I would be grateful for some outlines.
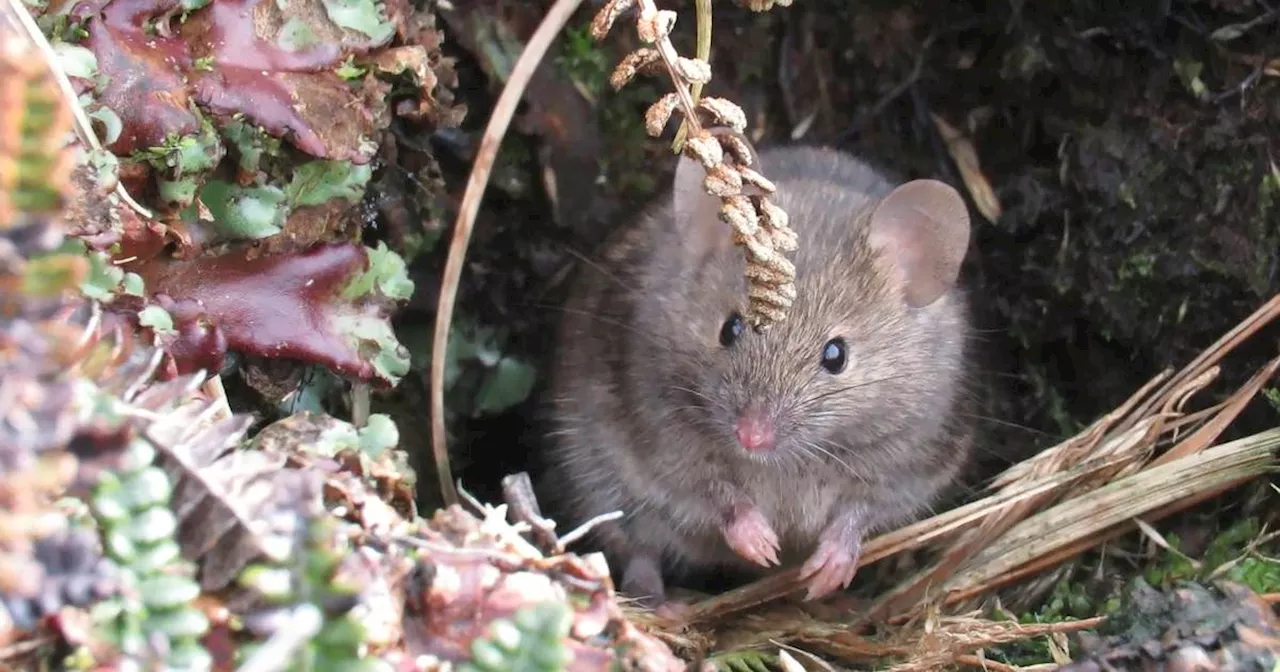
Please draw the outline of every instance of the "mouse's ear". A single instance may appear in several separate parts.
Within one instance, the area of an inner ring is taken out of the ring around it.
[[[922,179],[909,182],[896,188],[877,205],[870,218],[869,242],[892,263],[903,286],[905,299],[911,307],[929,306],[954,286],[969,243],[970,231],[969,214],[964,200],[954,188],[937,180]]]
[[[675,173],[673,189],[673,212],[677,225],[687,232],[688,249],[696,254],[704,254],[718,247],[729,247],[732,243],[732,233],[730,227],[720,219],[721,199],[707,192],[703,185],[708,173],[700,161],[681,153]],[[758,171],[759,158],[753,146],[743,135],[726,128],[715,127],[707,129],[723,147],[726,160],[740,161],[737,157],[745,153],[751,167]]]

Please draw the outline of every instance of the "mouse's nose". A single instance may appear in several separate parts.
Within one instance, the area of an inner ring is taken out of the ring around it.
[[[775,441],[775,435],[773,423],[760,412],[752,410],[747,410],[738,418],[735,429],[738,442],[747,450],[753,452],[769,451],[773,449]]]

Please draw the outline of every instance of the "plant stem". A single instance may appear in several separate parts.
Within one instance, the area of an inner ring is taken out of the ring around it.
[[[697,34],[696,57],[704,61],[709,61],[712,31],[711,0],[696,0]],[[675,137],[672,148],[675,153],[680,153],[688,133],[688,123],[687,118],[682,121]],[[694,105],[698,102],[704,83],[698,82],[691,85],[691,98]]]

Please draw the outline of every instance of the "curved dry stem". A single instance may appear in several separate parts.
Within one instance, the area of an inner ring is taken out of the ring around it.
[[[499,148],[525,90],[535,70],[553,41],[583,0],[557,0],[537,28],[514,65],[507,82],[496,103],[478,149],[454,226],[437,305],[430,369],[430,405],[433,454],[437,469],[441,493],[446,506],[458,503],[458,493],[453,481],[448,457],[444,415],[444,367],[449,327],[451,323],[462,266],[474,224]]]
[[[712,33],[712,13],[711,0],[696,0],[697,37],[696,48],[696,58],[705,62],[709,62]],[[677,152],[681,151],[690,129],[690,122],[686,119],[682,123],[677,132],[673,145],[673,151]],[[694,82],[691,87],[691,98],[694,105],[698,102],[704,85],[700,82]]]

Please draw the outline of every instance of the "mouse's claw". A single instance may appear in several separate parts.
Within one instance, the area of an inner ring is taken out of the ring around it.
[[[777,535],[763,515],[755,506],[736,506],[733,514],[722,528],[722,533],[727,543],[737,554],[751,562],[766,567],[778,564],[779,541]]]
[[[826,596],[838,589],[847,588],[856,574],[861,547],[861,537],[856,518],[838,521],[826,530],[821,536],[817,548],[801,568],[800,577],[807,586],[806,601]]]

